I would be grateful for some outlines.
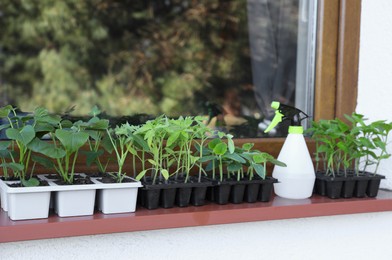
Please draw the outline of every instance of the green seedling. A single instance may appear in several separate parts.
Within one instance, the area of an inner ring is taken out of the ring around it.
[[[35,169],[35,156],[32,155],[34,144],[43,136],[55,128],[52,127],[60,121],[59,117],[54,115],[50,115],[46,109],[40,108],[35,109],[34,113],[27,113],[19,114],[16,109],[11,106],[6,106],[0,109],[0,117],[8,119],[8,123],[1,126],[1,129],[6,129],[5,134],[12,142],[10,152],[8,153],[9,159],[7,163],[3,155],[2,158],[2,167],[11,168],[13,171],[14,176],[20,179],[22,186],[38,186],[39,182],[37,179],[32,177]],[[30,176],[27,176],[27,174],[31,166]],[[19,148],[15,154],[15,147]]]
[[[341,171],[346,177],[349,169],[352,169],[356,175],[367,170],[367,166],[376,165],[374,175],[377,171],[381,160],[391,157],[385,148],[388,141],[388,135],[392,129],[392,124],[384,121],[377,121],[370,124],[366,124],[364,116],[353,112],[351,116],[345,115],[345,117],[351,124],[351,126],[338,119],[330,120],[321,120],[318,122],[312,122],[312,127],[308,131],[316,142],[316,151],[315,155],[316,163],[316,171],[319,170],[320,161],[324,164],[324,170],[327,175],[337,176]],[[359,168],[363,165],[362,169]]]
[[[159,175],[160,180],[162,177],[167,181],[170,177],[168,169],[165,167],[164,163],[167,159],[165,154],[165,150],[164,143],[167,138],[168,134],[167,130],[169,126],[169,119],[165,116],[160,116],[153,120],[148,121],[138,129],[135,133],[136,134],[143,137],[143,138],[147,143],[148,149],[145,150],[151,158],[147,160],[152,167],[142,170],[136,177],[136,179],[139,180],[145,176],[147,172],[151,171],[152,179],[152,184],[156,184]]]
[[[91,166],[92,164],[96,165],[100,173],[105,173],[108,165],[111,159],[110,157],[107,157],[106,161],[102,163],[102,156],[105,151],[110,154],[113,152],[113,147],[110,140],[107,130],[109,126],[109,121],[100,119],[99,116],[101,112],[96,105],[89,114],[93,117],[87,122],[91,126],[85,131],[89,134],[90,138],[88,139],[89,151],[82,151],[82,153],[86,155],[87,159],[86,160],[87,166]]]
[[[123,168],[127,158],[131,153],[136,156],[137,152],[136,152],[134,147],[137,145],[146,149],[147,149],[147,146],[142,138],[136,135],[135,132],[138,128],[136,126],[132,126],[127,123],[110,130],[108,128],[107,133],[109,138],[116,156],[118,166],[118,170],[115,176],[118,182],[122,182],[126,175],[126,172],[123,172]]]

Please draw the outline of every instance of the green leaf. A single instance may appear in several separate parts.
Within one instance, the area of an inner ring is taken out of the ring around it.
[[[37,117],[43,117],[48,115],[48,110],[46,108],[42,107],[37,107],[34,111],[34,116]]]
[[[376,146],[381,149],[384,150],[386,149],[386,143],[381,140],[381,139],[377,137],[378,138],[374,138],[373,141]]]
[[[235,146],[233,141],[232,138],[228,138],[228,145],[229,153],[232,154],[233,154],[235,150]]]
[[[132,134],[132,137],[135,143],[140,147],[141,147],[141,149],[147,152],[149,151],[149,147],[147,143],[140,135],[136,134]]]
[[[106,130],[109,126],[109,120],[103,119],[99,119],[95,117],[89,120],[86,130]],[[98,119],[99,120],[94,120],[94,119]]]
[[[202,163],[213,160],[216,158],[214,155],[208,155],[210,156],[205,156],[201,157],[198,161]]]
[[[88,133],[82,132],[77,132],[69,131],[62,129],[58,129],[54,132],[56,137],[61,143],[65,149],[68,153],[72,153],[78,151],[87,141],[89,137]]]
[[[175,133],[171,134],[167,140],[166,146],[167,145],[169,147],[174,143],[176,142],[179,137],[181,133],[182,132],[173,132]]]
[[[44,123],[52,125],[57,125],[60,123],[61,119],[61,117],[57,115],[50,115],[47,109],[42,107],[39,107],[34,110],[34,118],[37,122]]]
[[[95,105],[92,109],[89,114],[90,115],[94,117],[98,116],[101,112],[99,108],[97,108],[99,107]]]
[[[0,164],[0,167],[4,167],[9,168],[15,172],[19,172],[24,170],[24,166],[22,164],[10,162],[11,163],[4,163]]]
[[[108,153],[112,153],[114,149],[113,144],[112,144],[108,133],[106,131],[102,139],[100,145],[101,143],[101,147],[103,147]]]
[[[21,182],[24,187],[32,187],[39,186],[40,183],[38,179],[34,178],[30,178],[29,180],[22,180]]]
[[[265,179],[265,168],[261,165],[257,164],[253,164],[252,166],[255,170],[258,175],[262,178]]]
[[[8,117],[8,116],[13,108],[12,106],[8,105],[7,106],[0,108],[0,118],[3,118]]]
[[[354,117],[353,119],[350,115],[344,114],[344,116],[349,122],[354,123],[355,123]]]
[[[232,154],[227,154],[223,157],[226,158],[227,158],[240,163],[246,163],[245,159],[238,154],[234,153]]]
[[[33,140],[35,136],[35,132],[34,127],[30,125],[26,125],[19,130],[18,129],[10,128],[6,130],[6,134],[9,139],[15,140],[22,143],[23,145],[27,146],[27,144],[31,142]]]
[[[200,157],[190,155],[189,157],[191,161],[191,164],[195,164],[198,160]]]
[[[95,151],[81,151],[82,154],[86,155],[86,163],[89,168],[95,161],[96,163],[97,158],[103,155],[104,151],[100,149],[101,150]]]
[[[144,170],[142,171],[137,175],[135,179],[139,181],[143,178],[147,171],[148,170]]]
[[[34,127],[35,132],[42,132],[46,133],[55,131],[54,130],[54,127],[51,125],[46,123],[38,122],[37,122]]]
[[[167,166],[168,168],[172,166],[174,162],[175,164],[176,160],[177,159],[172,159],[167,162]]]
[[[344,142],[339,142],[338,144],[337,142],[337,147],[342,151],[347,154],[348,152],[349,154],[349,151],[347,147]]]
[[[234,162],[235,163],[232,163],[228,164],[227,169],[228,172],[235,172],[239,171],[242,167],[242,164]]]
[[[364,137],[361,137],[358,139],[362,145],[368,148],[374,148],[373,143],[372,145],[371,141]]]
[[[53,161],[52,161],[49,159],[48,158],[35,155],[33,155],[32,158],[33,161],[38,163],[48,169],[54,169],[54,165]]]
[[[157,166],[158,164],[158,163],[151,159],[148,159],[148,162],[152,165]]]
[[[35,152],[37,152],[54,159],[60,158],[64,157],[66,153],[65,152],[62,148],[58,147],[57,147],[52,143],[35,138],[30,144],[29,142],[28,148]]]
[[[200,151],[202,147],[201,148],[200,144],[196,143],[193,145],[197,152],[201,152]]]
[[[84,133],[85,131],[88,135],[89,133],[90,138],[92,138],[94,140],[99,142],[100,141],[102,136],[102,132],[95,130],[84,130]]]
[[[127,146],[127,150],[133,155],[137,155],[137,151],[131,146]]]
[[[181,131],[180,136],[182,136],[183,139],[188,140],[189,138],[189,134],[186,132],[182,132]]]
[[[206,171],[210,171],[214,168],[217,168],[218,167],[218,163],[219,163],[216,159],[214,160],[209,162],[205,169]]]
[[[208,143],[208,148],[212,150],[214,149],[217,144],[221,143],[223,142],[219,139],[214,139]]]
[[[71,128],[73,125],[73,123],[69,120],[62,120],[61,123],[62,128]]]
[[[223,155],[227,152],[227,148],[228,148],[226,143],[221,143],[217,144],[213,149],[213,152],[218,155]]]
[[[165,147],[164,151],[165,150],[167,154],[174,154],[179,152],[176,152],[172,149],[168,147]]]
[[[57,126],[58,125],[59,125],[61,121],[61,117],[57,115],[50,115],[37,119],[37,121],[46,123]]]
[[[9,145],[10,147],[11,141],[0,141],[0,150],[4,150],[8,149]]]
[[[275,165],[282,167],[287,167],[287,165],[283,162],[280,161],[273,158],[269,158],[271,159],[267,159],[269,160],[267,161]]]
[[[148,146],[151,147],[152,145],[155,134],[155,131],[151,130],[147,132],[146,131],[144,139],[148,140],[147,141]]]
[[[9,153],[12,153],[8,150],[0,150],[0,158],[6,159],[11,158],[11,154]]]
[[[163,177],[167,180],[169,179],[169,174],[168,170],[164,169],[160,171],[162,172],[161,173]]]
[[[391,154],[386,154],[382,155],[378,157],[380,160],[383,159],[387,159],[391,157]]]
[[[253,160],[253,158],[252,154],[248,153],[243,153],[239,155],[244,158],[246,160],[250,162],[254,161]]]
[[[267,160],[266,156],[264,154],[260,153],[261,154],[257,154],[253,155],[253,160],[254,162],[259,164],[260,163],[265,163]]]
[[[0,132],[2,130],[10,127],[10,124],[6,123],[7,124],[0,125]]]
[[[223,132],[218,132],[218,136],[219,138],[223,138],[226,134]]]
[[[247,150],[245,151],[249,151],[254,145],[254,143],[246,143],[242,145],[242,149]]]

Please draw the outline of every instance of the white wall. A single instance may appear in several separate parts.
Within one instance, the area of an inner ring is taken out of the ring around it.
[[[313,218],[247,223],[201,227],[91,236],[0,244],[0,259],[157,259],[302,259],[392,259],[392,250],[390,244],[392,240],[392,211],[382,213],[375,213]],[[371,120],[384,119],[392,120],[392,91],[389,84],[392,80],[392,0],[362,0],[362,12],[359,88],[357,112],[367,115]],[[387,175],[389,180],[382,185],[392,187],[392,159],[382,164],[381,173]]]
[[[392,50],[391,46],[392,40],[392,1],[388,0],[363,0],[362,5],[360,51],[359,70],[358,89],[357,112],[365,115],[370,121],[381,120],[385,120],[392,121]],[[392,158],[383,161],[380,165],[379,173],[384,175],[388,178],[382,182],[381,187],[385,188],[392,189]],[[392,144],[391,143],[388,148],[390,154],[392,151]],[[392,134],[389,138],[392,139]]]
[[[212,260],[216,259],[235,260],[267,260],[334,260],[345,259],[388,260],[392,259],[392,252],[390,245],[392,238],[392,212],[364,214],[271,221],[188,228],[90,236],[0,244],[0,259],[4,260],[13,259],[23,260],[30,259],[44,260],[48,259],[81,260],[98,259],[117,260],[123,259],[176,260]]]

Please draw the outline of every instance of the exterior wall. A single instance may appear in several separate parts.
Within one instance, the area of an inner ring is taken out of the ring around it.
[[[367,259],[388,260],[392,259],[392,251],[389,246],[392,239],[392,212],[363,214],[271,221],[175,229],[78,237],[0,244],[0,260],[19,260],[29,259],[44,260],[48,259],[81,260],[99,259],[156,260],[213,260],[217,259],[234,260],[312,260]]]
[[[389,244],[392,239],[392,212],[350,215],[248,223],[202,227],[91,236],[0,244],[0,259],[129,259],[302,259],[392,259],[392,251]],[[385,119],[392,120],[392,103],[390,99],[392,92],[389,84],[392,79],[392,49],[389,45],[392,41],[392,15],[392,0],[363,0],[362,14],[359,89],[357,112],[362,113],[372,120]],[[384,187],[392,188],[392,158],[381,165],[381,173],[388,176],[388,180],[383,183]]]
[[[358,89],[357,112],[365,115],[370,121],[383,120],[392,121],[392,101],[391,103],[392,91],[391,85],[392,77],[392,48],[389,46],[392,41],[392,17],[390,13],[392,9],[392,1],[386,0],[362,0],[361,28],[360,51],[359,70]],[[392,157],[381,162],[379,173],[386,176],[386,180],[382,181],[381,187],[385,188],[392,189]],[[392,153],[392,142],[389,146],[389,152]]]

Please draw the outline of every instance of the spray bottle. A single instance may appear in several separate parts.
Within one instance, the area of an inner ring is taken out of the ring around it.
[[[286,163],[287,167],[275,166],[272,175],[279,182],[274,184],[274,189],[276,194],[281,197],[291,199],[302,199],[309,198],[312,194],[315,181],[315,173],[311,157],[306,144],[303,134],[303,127],[300,125],[302,120],[309,117],[302,111],[293,107],[281,104],[275,101],[270,105],[275,110],[275,116],[269,126],[264,132],[268,132],[272,129],[279,123],[285,120],[290,120],[289,133],[285,141],[278,157],[278,160]]]

